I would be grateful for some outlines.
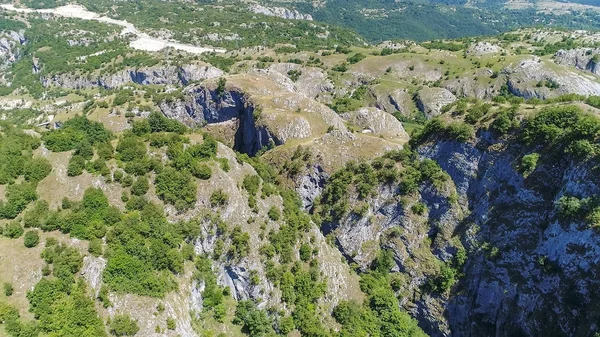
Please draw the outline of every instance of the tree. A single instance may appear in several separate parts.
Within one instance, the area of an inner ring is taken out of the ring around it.
[[[524,156],[521,161],[521,168],[523,172],[524,175],[528,175],[534,171],[537,165],[540,155],[537,153],[533,153]]]
[[[196,192],[197,188],[188,173],[176,170],[172,168],[168,167],[156,176],[155,184],[158,197],[166,203],[174,205],[180,211],[192,207],[196,201]]]
[[[75,150],[75,154],[80,156],[87,160],[91,160],[93,158],[94,152],[93,148],[89,141],[87,139],[83,139],[82,141],[77,144]]]
[[[23,228],[19,222],[14,221],[9,223],[8,223],[4,229],[3,234],[5,236],[9,238],[15,239],[20,237],[24,232]]]
[[[131,192],[133,195],[140,196],[144,195],[148,192],[149,188],[149,184],[148,180],[145,176],[143,177],[138,177],[131,187]]]
[[[23,173],[26,180],[32,182],[36,182],[41,180],[47,176],[52,170],[52,165],[44,158],[35,158],[26,162],[23,168]]]
[[[86,159],[81,156],[77,155],[73,155],[69,161],[67,171],[67,175],[70,176],[78,176],[82,174],[85,167],[85,160]]]
[[[38,245],[40,240],[39,235],[37,230],[26,231],[24,238],[24,243],[25,247],[30,248],[32,248]]]

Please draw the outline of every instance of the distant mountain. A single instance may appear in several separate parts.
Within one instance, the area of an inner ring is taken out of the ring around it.
[[[494,0],[484,1],[450,0],[397,1],[385,0],[328,0],[315,7],[311,1],[302,1],[284,4],[288,6],[293,6],[301,12],[312,15],[315,20],[344,26],[355,30],[373,42],[394,39],[428,40],[442,38],[459,38],[469,36],[488,35],[528,26],[551,26],[575,29],[600,29],[600,7],[597,11],[580,5],[589,5],[600,6],[600,0],[579,0],[572,3],[550,1],[541,3],[530,1],[511,2]],[[283,5],[284,3],[277,1],[266,1],[266,3]]]

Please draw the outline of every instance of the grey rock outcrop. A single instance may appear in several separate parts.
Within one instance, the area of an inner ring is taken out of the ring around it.
[[[453,191],[452,183],[440,189],[428,183],[421,187],[417,196],[409,201],[400,201],[401,192],[396,184],[379,186],[373,197],[362,201],[362,205],[366,205],[367,209],[363,214],[352,213],[335,222],[325,223],[322,229],[325,235],[332,233],[335,237],[338,247],[350,263],[356,263],[362,270],[368,270],[377,255],[378,249],[391,249],[394,253],[394,260],[396,265],[392,270],[403,274],[406,281],[399,292],[406,294],[412,294],[411,299],[405,298],[402,303],[419,321],[422,328],[427,332],[435,336],[450,336],[450,328],[444,316],[445,299],[440,296],[419,295],[429,276],[426,270],[434,270],[440,261],[448,261],[458,248],[450,238],[461,220],[463,212],[460,205],[449,201],[448,197]],[[410,208],[418,202],[424,203],[429,211],[421,216],[415,216]],[[350,198],[350,208],[361,205],[359,198]],[[424,238],[433,238],[429,244],[425,244]]]
[[[190,64],[181,67],[169,66],[160,66],[146,67],[135,69],[127,69],[117,73],[108,75],[96,75],[90,74],[86,75],[70,74],[72,73],[52,75],[42,78],[42,84],[46,87],[54,86],[71,89],[82,89],[96,87],[102,87],[108,89],[115,89],[133,83],[143,85],[163,85],[167,84],[176,85],[187,85],[188,83],[222,76],[223,72],[217,68],[209,65]]]
[[[469,55],[479,56],[488,54],[492,54],[502,52],[503,49],[499,46],[491,43],[489,42],[478,42],[469,46],[466,52]]]
[[[344,114],[342,117],[351,123],[362,128],[364,132],[368,132],[388,138],[408,138],[408,135],[404,129],[401,122],[400,122],[393,116],[376,108],[362,108],[357,111]]]
[[[431,118],[437,116],[441,113],[441,109],[446,105],[453,103],[457,100],[456,96],[446,89],[444,88],[430,87],[432,88],[425,88],[421,89],[418,93],[417,100],[417,105],[421,111],[427,115],[427,117]]]
[[[24,34],[24,31],[9,31],[4,33],[0,33],[0,71],[5,69],[20,58],[21,54],[20,47],[26,43],[27,41]]]
[[[199,126],[233,121],[237,123],[237,129],[234,142],[234,149],[252,156],[263,148],[271,144],[278,145],[282,143],[270,130],[258,123],[257,119],[260,113],[257,109],[244,95],[240,90],[236,89],[225,90],[219,93],[216,89],[203,86],[190,86],[184,91],[185,99],[160,103],[160,108],[164,115],[177,120],[190,126]]]
[[[324,187],[326,180],[329,176],[320,165],[313,165],[302,175],[298,178],[296,190],[302,200],[303,208],[308,211],[312,210],[314,202],[321,193]]]
[[[296,10],[291,10],[286,8],[280,7],[269,7],[263,6],[259,4],[253,4],[249,6],[249,10],[257,14],[263,14],[263,15],[279,17],[284,19],[299,20],[307,20],[312,21],[313,19],[311,15],[307,14],[303,14]]]
[[[494,73],[491,69],[481,69],[474,74],[478,77],[465,77],[456,79],[452,79],[444,82],[444,87],[451,92],[457,97],[474,97],[480,99],[490,99],[498,95],[503,85],[506,84],[507,79],[505,75],[499,75],[488,83],[479,79],[484,78],[491,78]]]
[[[581,70],[584,70],[600,76],[600,48],[577,48],[579,49],[564,50],[560,50],[554,55],[554,59],[557,64],[576,67]]]
[[[398,112],[405,116],[409,116],[412,111],[414,104],[411,96],[406,89],[396,89],[392,91],[385,90],[381,94],[378,90],[375,94],[376,96],[376,102],[375,104],[377,108],[391,114]]]
[[[555,203],[563,195],[574,195],[583,198],[600,194],[600,186],[587,164],[576,164],[566,159],[555,161],[547,165],[542,164],[526,179],[514,169],[522,154],[522,149],[516,144],[501,147],[501,151],[484,150],[498,141],[483,132],[476,145],[442,141],[419,148],[421,156],[436,160],[450,176],[456,185],[461,203],[469,206],[470,216],[462,223],[466,226],[461,230],[461,240],[473,254],[467,262],[464,277],[448,303],[445,316],[454,336],[537,336],[549,333],[563,335],[591,335],[597,328],[594,323],[580,321],[590,306],[595,306],[600,300],[593,290],[598,288],[597,278],[588,276],[598,271],[597,254],[600,250],[600,240],[588,227],[572,221],[563,221],[556,214]],[[434,336],[444,336],[444,331],[428,331]],[[481,249],[482,243],[493,248]]]
[[[318,68],[310,67],[304,67],[300,65],[291,63],[277,63],[270,66],[268,69],[279,73],[287,77],[290,71],[296,71],[300,73],[298,79],[293,83],[294,91],[301,93],[309,97],[315,98],[316,97],[323,93],[329,93],[334,91],[334,85],[325,72]]]
[[[537,98],[544,99],[557,96],[564,94],[577,94],[586,96],[595,95],[600,95],[600,78],[590,74],[579,73],[571,70],[566,67],[557,66],[553,66],[538,58],[534,57],[525,59],[503,70],[508,77],[507,85],[509,89],[514,95],[528,99],[531,98]],[[543,81],[548,81],[556,84],[558,88],[550,88],[537,85]]]

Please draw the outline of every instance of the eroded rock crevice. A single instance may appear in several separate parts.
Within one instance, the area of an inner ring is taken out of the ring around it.
[[[239,90],[235,89],[226,90],[209,88],[202,86],[197,86],[186,89],[183,99],[163,102],[160,107],[164,115],[170,118],[175,119],[191,127],[213,124],[229,124],[233,123],[236,130],[230,142],[234,150],[253,156],[266,147],[271,147],[283,144],[265,125],[260,124],[260,109]]]

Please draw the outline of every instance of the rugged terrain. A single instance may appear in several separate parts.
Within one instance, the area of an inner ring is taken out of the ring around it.
[[[490,37],[427,41],[387,41],[375,46],[349,30],[320,22],[319,11],[273,2],[234,4],[167,2],[80,2],[86,9],[58,1],[23,1],[0,9],[0,284],[0,337],[8,336],[277,336],[594,336],[599,332],[597,287],[600,211],[598,165],[600,126],[600,36],[597,32],[528,28]],[[141,41],[162,41],[155,49]]]

